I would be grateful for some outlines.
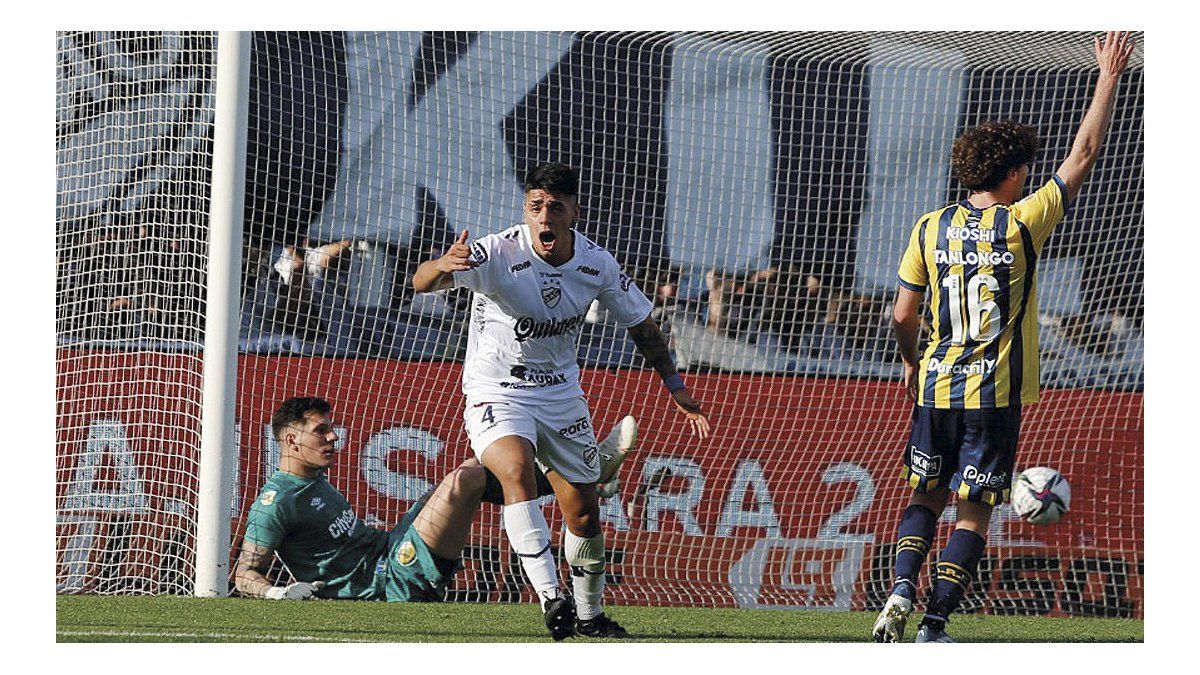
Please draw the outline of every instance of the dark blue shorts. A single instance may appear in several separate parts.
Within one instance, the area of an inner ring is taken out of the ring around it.
[[[978,410],[938,409],[914,405],[910,438],[906,449],[902,476],[915,491],[923,493],[942,487],[947,487],[961,499],[997,505],[1009,499],[1020,424],[1021,406]]]

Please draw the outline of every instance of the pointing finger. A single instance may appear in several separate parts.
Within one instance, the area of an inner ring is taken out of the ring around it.
[[[455,244],[465,244],[469,235],[469,230],[463,230],[460,234],[456,240]]]

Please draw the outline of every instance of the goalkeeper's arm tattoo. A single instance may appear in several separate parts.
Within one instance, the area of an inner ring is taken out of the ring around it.
[[[265,597],[266,591],[274,586],[265,575],[273,559],[274,550],[244,540],[235,569],[235,587],[242,595],[260,598]]]
[[[628,328],[628,332],[634,343],[649,365],[657,371],[664,378],[678,372],[671,356],[669,347],[665,338],[655,321],[650,317],[642,322]]]

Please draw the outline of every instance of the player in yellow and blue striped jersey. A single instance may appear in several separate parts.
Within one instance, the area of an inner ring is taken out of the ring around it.
[[[966,199],[923,215],[914,225],[899,268],[899,287],[894,312],[895,335],[904,364],[904,382],[913,406],[911,434],[904,455],[903,477],[915,491],[899,525],[893,589],[872,631],[876,642],[899,642],[917,596],[916,580],[932,544],[938,520],[952,493],[957,497],[957,524],[938,560],[926,613],[917,634],[917,642],[950,642],[944,626],[976,574],[993,508],[1009,498],[1022,406],[1039,401],[1036,277],[1037,260],[1049,235],[1065,215],[1097,157],[1109,124],[1117,85],[1134,47],[1127,33],[1110,32],[1094,46],[1100,73],[1092,99],[1068,155],[1055,174],[1033,194],[1020,199],[1039,145],[1035,128],[1009,121],[988,122],[965,131],[954,143],[951,160],[955,177],[970,193]],[[919,311],[927,290],[933,331],[923,354],[918,355]]]

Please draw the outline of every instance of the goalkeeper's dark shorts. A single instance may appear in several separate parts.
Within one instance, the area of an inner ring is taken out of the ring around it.
[[[939,409],[914,405],[911,432],[904,458],[903,479],[917,492],[924,493],[946,486],[961,499],[993,505],[1001,504],[1009,499],[1019,433],[1021,406],[975,410]]]
[[[446,559],[431,551],[415,529],[411,526],[426,501],[421,498],[390,533],[388,539],[387,556],[380,561],[376,574],[376,588],[382,591],[383,599],[390,602],[439,602],[444,598],[446,586],[461,566],[460,561]]]

